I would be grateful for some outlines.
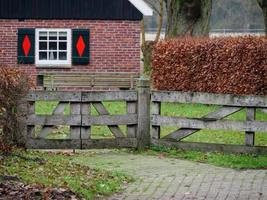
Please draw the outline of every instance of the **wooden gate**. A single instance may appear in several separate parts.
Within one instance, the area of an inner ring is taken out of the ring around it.
[[[137,147],[137,124],[138,120],[137,113],[137,106],[138,96],[136,91],[121,91],[99,92],[74,92],[36,91],[31,93],[27,96],[28,106],[27,129],[27,148],[34,149],[81,149],[104,148],[120,148]],[[127,109],[127,114],[123,115],[111,115],[105,107],[102,101],[126,101]],[[56,107],[53,111],[52,115],[37,115],[35,111],[35,101],[57,101],[58,103]],[[107,139],[91,139],[91,125],[104,126],[108,126],[108,127],[115,138]],[[66,125],[70,127],[69,139],[47,139],[46,136],[54,127],[59,125]],[[70,107],[70,115],[64,115],[64,108],[69,105]],[[98,113],[98,116],[91,115],[91,109],[93,106]],[[127,129],[125,134],[120,128],[119,125],[126,125]],[[36,126],[42,127],[39,130],[36,134]]]
[[[262,110],[263,112],[267,113],[267,96],[244,96],[220,94],[200,93],[189,92],[159,91],[154,91],[151,95],[152,106],[151,117],[152,131],[151,129],[152,144],[162,146],[177,147],[181,149],[190,150],[213,151],[233,152],[240,153],[267,153],[267,148],[263,146],[259,147],[254,146],[255,140],[255,132],[267,132],[267,121],[256,121],[256,109]],[[181,140],[203,129],[214,130],[226,130],[241,131],[245,132],[245,145],[235,145],[219,144],[205,143],[181,142]],[[198,104],[215,105],[220,106],[217,110],[206,115],[200,118],[190,118],[171,116],[162,116],[161,109],[161,102],[173,103]],[[247,118],[243,121],[224,119],[231,115],[243,109],[246,109]],[[160,130],[162,126],[172,126],[177,127],[177,130],[161,138]]]

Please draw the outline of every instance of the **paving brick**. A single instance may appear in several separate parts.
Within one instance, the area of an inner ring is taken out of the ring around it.
[[[203,200],[253,200],[258,199],[263,200],[267,200],[267,170],[243,170],[241,171],[217,167],[211,165],[198,163],[182,160],[165,158],[161,158],[154,156],[135,155],[117,151],[98,151],[92,156],[87,158],[88,166],[112,170],[116,169],[125,172],[134,177],[137,180],[131,184],[121,193],[108,198],[110,200],[153,200]],[[117,167],[117,163],[121,163],[119,167]]]

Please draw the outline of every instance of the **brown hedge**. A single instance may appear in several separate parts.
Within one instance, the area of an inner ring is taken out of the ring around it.
[[[204,92],[229,94],[248,95],[267,95],[267,39],[263,37],[253,37],[222,38],[216,38],[212,39],[206,38],[181,38],[168,40],[159,42],[155,47],[153,52],[152,73],[153,86],[159,90],[170,90],[183,91]]]
[[[20,121],[24,114],[20,108],[21,104],[21,99],[26,95],[28,91],[33,85],[26,74],[18,68],[5,66],[0,65],[0,150],[8,150],[7,146],[17,145],[22,146],[24,141],[22,140],[24,139],[21,133]]]

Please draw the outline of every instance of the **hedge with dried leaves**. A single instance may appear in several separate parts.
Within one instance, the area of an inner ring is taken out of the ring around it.
[[[28,91],[32,86],[32,84],[27,75],[22,71],[15,67],[8,67],[0,65],[0,126],[2,130],[1,138],[3,143],[8,146],[9,145],[23,145],[22,134],[21,136],[22,131],[20,125],[20,120],[25,113],[20,108],[21,103],[22,103],[21,99],[26,95]]]
[[[267,39],[263,37],[253,37],[222,38],[181,38],[168,40],[159,42],[155,47],[153,53],[152,74],[153,86],[159,90],[167,90],[186,91],[201,92],[218,93],[244,95],[267,95]]]

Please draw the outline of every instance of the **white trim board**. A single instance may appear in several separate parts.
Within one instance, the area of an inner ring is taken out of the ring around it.
[[[153,10],[145,1],[141,0],[129,0],[129,2],[130,2],[145,16],[152,16],[153,14]]]

